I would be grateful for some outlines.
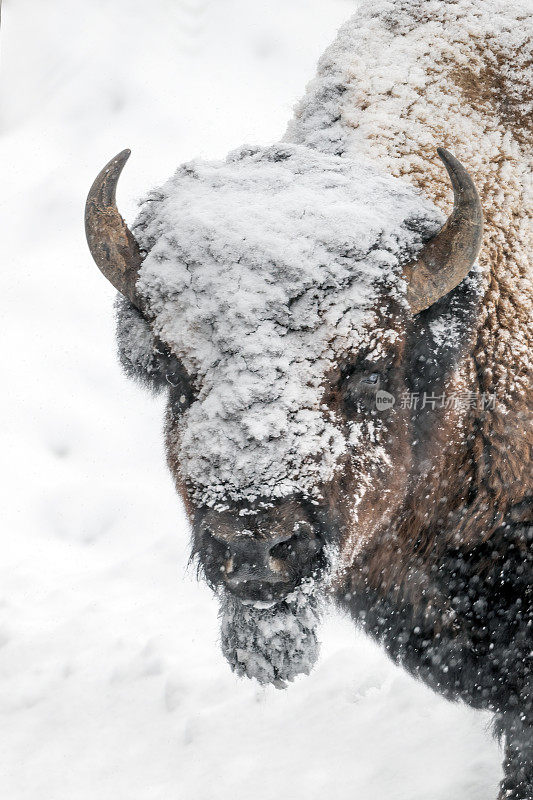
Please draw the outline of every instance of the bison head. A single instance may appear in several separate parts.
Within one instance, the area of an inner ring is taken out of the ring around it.
[[[378,171],[372,164],[325,155],[301,146],[286,144],[238,151],[223,162],[187,164],[144,201],[132,234],[115,207],[115,185],[130,151],[121,152],[98,176],[89,194],[86,216],[87,238],[96,263],[120,293],[118,334],[123,364],[131,374],[168,393],[166,434],[168,462],[192,524],[194,548],[210,585],[227,590],[233,602],[280,606],[301,584],[320,575],[333,551],[342,552],[348,560],[364,539],[386,529],[404,499],[413,456],[409,411],[398,401],[406,385],[408,339],[415,316],[455,288],[470,270],[481,244],[482,216],[476,190],[462,165],[446,151],[439,151],[456,193],[454,212],[445,225],[439,211],[411,187]]]

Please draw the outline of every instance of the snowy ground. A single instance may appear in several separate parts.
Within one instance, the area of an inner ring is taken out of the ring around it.
[[[183,513],[165,469],[161,434],[163,406],[123,379],[114,357],[112,291],[92,263],[85,244],[82,221],[85,195],[98,169],[126,145],[134,151],[121,182],[120,208],[131,221],[137,196],[169,175],[180,162],[192,156],[218,157],[244,142],[269,143],[279,137],[322,49],[354,7],[354,0],[48,0],[4,0],[0,113],[3,391],[2,560],[0,567],[0,796],[9,800],[279,800],[354,800],[484,800],[496,794],[500,754],[489,733],[489,717],[446,703],[393,667],[374,645],[354,633],[349,621],[333,617],[323,625],[323,656],[313,674],[283,693],[234,678],[219,652],[216,602],[187,569],[188,537]]]

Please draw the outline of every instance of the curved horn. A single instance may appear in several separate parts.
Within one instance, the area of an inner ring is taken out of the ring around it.
[[[450,152],[438,147],[437,152],[445,167],[451,180],[454,193],[454,207],[451,215],[439,233],[427,243],[415,261],[403,267],[408,286],[407,296],[413,315],[429,307],[456,287],[466,276],[475,262],[481,246],[483,229],[483,216],[481,204],[474,182],[462,164]]]
[[[115,288],[141,311],[141,304],[135,286],[142,261],[142,256],[138,243],[120,215],[116,205],[116,191],[118,180],[131,151],[127,148],[113,158],[102,170],[94,181],[87,198],[85,210],[85,227],[87,240],[91,254],[98,267]]]

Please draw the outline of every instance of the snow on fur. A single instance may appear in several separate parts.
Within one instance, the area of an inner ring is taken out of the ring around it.
[[[300,587],[282,602],[271,608],[259,608],[244,604],[227,593],[221,598],[221,641],[223,654],[234,672],[240,676],[256,679],[260,684],[271,684],[283,689],[299,675],[309,675],[318,657],[320,649],[316,633],[320,618],[318,601],[312,582]]]
[[[418,177],[426,155],[434,152],[435,143],[448,146],[461,158],[468,152],[469,166],[480,165],[499,149],[506,150],[509,157],[516,153],[510,133],[527,138],[526,122],[533,113],[533,96],[531,92],[531,17],[529,9],[518,0],[511,3],[506,0],[372,0],[362,3],[355,14],[346,22],[319,61],[317,76],[311,81],[286,134],[286,138],[326,152],[342,155],[364,155],[381,161],[392,174]],[[500,107],[497,101],[500,94],[505,95],[508,106]]]
[[[484,301],[480,319],[478,370],[496,379],[483,389],[508,398],[512,393],[519,403],[530,391],[530,376],[523,365],[531,366],[531,349],[533,345],[533,282],[531,254],[533,250],[531,152],[533,108],[533,33],[530,7],[517,0],[373,0],[363,3],[344,26],[320,60],[316,77],[312,80],[288,128],[285,139],[344,157],[367,157],[390,174],[410,182],[449,214],[452,196],[447,176],[435,153],[438,146],[445,146],[466,165],[480,193],[485,219],[484,244],[479,260],[484,276]],[[489,322],[497,314],[498,326]],[[530,480],[525,472],[519,482]],[[528,460],[524,452],[524,469]]]
[[[321,407],[325,375],[342,354],[359,348],[379,326],[374,309],[380,292],[405,292],[400,265],[415,256],[425,239],[436,231],[443,219],[433,206],[410,188],[359,159],[346,160],[287,143],[262,149],[241,149],[221,162],[193,162],[180,168],[164,186],[148,195],[136,224],[134,233],[147,253],[138,284],[151,312],[153,330],[181,361],[196,385],[197,398],[181,419],[175,447],[182,474],[195,501],[222,509],[227,501],[269,499],[299,493],[309,497],[319,497],[321,486],[332,478],[347,442],[336,420]],[[381,319],[382,334],[386,336],[386,320]]]

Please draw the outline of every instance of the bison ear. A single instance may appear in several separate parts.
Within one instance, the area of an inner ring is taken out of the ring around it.
[[[118,180],[131,151],[126,149],[113,158],[101,171],[96,178],[88,194],[85,210],[85,227],[88,246],[95,262],[104,275],[118,291],[142,312],[142,302],[136,290],[138,274],[143,258],[139,245],[118,211],[116,204],[116,192]]]
[[[176,359],[161,342],[156,339],[148,322],[136,307],[121,295],[117,295],[115,304],[116,318],[116,331],[119,360],[126,375],[140,383],[145,387],[156,393],[168,388],[174,372]]]
[[[450,293],[434,304],[425,313],[412,317],[412,325],[409,331],[409,342],[406,350],[409,360],[409,376],[410,390],[418,395],[421,403],[425,392],[434,396],[442,397],[447,391],[448,382],[464,359],[471,353],[476,339],[480,309],[483,299],[483,273],[479,268],[475,268],[456,290]],[[424,413],[420,417],[429,421],[432,415]]]
[[[483,215],[479,196],[473,181],[465,168],[453,155],[442,148],[438,148],[437,152],[447,171],[451,181],[454,193],[454,207],[452,213],[439,233],[426,244],[416,260],[403,268],[408,287],[407,299],[414,315],[428,308],[445,296],[460,284],[474,265],[482,244],[483,224]]]

